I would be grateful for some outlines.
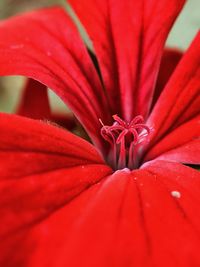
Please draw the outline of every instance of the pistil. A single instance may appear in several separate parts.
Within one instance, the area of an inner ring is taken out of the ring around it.
[[[102,125],[101,132],[102,137],[110,144],[110,150],[107,156],[107,160],[110,165],[116,170],[125,168],[134,169],[138,167],[139,153],[143,144],[148,142],[148,136],[150,132],[150,128],[144,124],[144,120],[142,116],[136,116],[131,122],[127,122],[123,120],[117,115],[113,115],[114,123],[110,126],[104,125],[100,119]]]

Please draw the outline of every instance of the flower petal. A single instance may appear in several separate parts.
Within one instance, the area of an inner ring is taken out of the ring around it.
[[[168,81],[175,69],[181,58],[183,54],[180,50],[170,48],[166,48],[164,51],[161,61],[159,72],[156,84],[155,91],[153,96],[152,107],[153,107]]]
[[[47,87],[39,82],[35,80],[31,79],[28,79],[28,80],[25,87],[18,107],[15,113],[18,115],[24,116],[30,118],[36,119],[49,120],[56,123],[61,126],[67,128],[68,130],[72,130],[76,126],[75,119],[71,114],[57,114],[51,113],[50,108]]]
[[[30,175],[43,173],[62,168],[68,168],[74,166],[88,164],[104,164],[100,156],[92,145],[80,138],[63,129],[49,125],[46,123],[14,115],[4,114],[0,113],[0,141],[0,178],[11,178],[22,177]]]
[[[47,87],[39,82],[32,79],[28,79],[28,80],[24,89],[24,90],[20,104],[17,111],[15,112],[19,115],[24,116],[35,119],[50,119],[51,115],[48,97],[47,91]]]
[[[87,142],[61,129],[36,121],[13,115],[1,114],[0,117],[0,163],[0,192],[1,196],[0,211],[1,220],[0,227],[0,239],[10,236],[15,236],[18,232],[26,230],[31,226],[47,217],[83,191],[100,180],[113,171],[104,164],[95,149]],[[3,245],[0,258],[0,265],[2,265],[2,257],[6,257],[3,253],[5,247]],[[12,266],[7,263],[2,266]],[[22,266],[18,264],[14,266]]]
[[[104,121],[109,121],[110,116],[103,88],[86,48],[82,41],[74,24],[62,8],[49,8],[18,16],[11,18],[0,23],[0,75],[13,75],[15,74],[28,76],[39,81],[54,90],[72,110],[87,130],[93,141],[101,148],[100,128],[99,117]]]
[[[146,117],[150,108],[154,86],[162,54],[162,50],[169,31],[176,17],[180,11],[185,1],[176,0],[168,1],[167,0],[131,1],[127,0],[123,1],[117,0],[104,1],[100,0],[92,1],[94,0],[69,0],[72,6],[91,37],[96,51],[106,89],[108,92],[110,105],[112,109],[113,114],[117,113],[125,119],[129,121],[135,116],[140,114]],[[116,102],[120,94],[121,101]]]
[[[200,262],[199,250],[200,240],[199,228],[200,222],[199,200],[200,196],[200,172],[176,163],[169,163],[162,161],[149,163],[140,170],[129,172],[125,170],[116,172],[90,188],[67,205],[38,224],[32,225],[21,233],[21,239],[18,235],[9,237],[4,241],[3,254],[1,252],[2,264],[7,255],[7,261],[15,266],[16,262],[23,262],[22,266],[67,266],[74,267],[78,266],[89,267],[95,266],[100,267],[119,266],[150,267],[154,266],[171,267],[179,266],[183,267],[194,266],[199,266]],[[21,242],[17,250],[11,249]]]
[[[176,162],[180,162],[186,164],[196,165],[200,165],[200,138],[195,140],[194,140],[183,145],[174,149],[168,151],[162,154],[156,158],[156,159],[172,161]]]
[[[55,123],[60,126],[65,128],[71,131],[75,129],[77,125],[77,121],[73,115],[71,114],[65,114],[55,113],[55,114],[53,113],[50,118],[49,120],[54,123]]]
[[[185,123],[173,130],[151,148],[145,156],[144,162],[157,158],[162,159],[185,163],[186,164],[200,164],[200,115]]]
[[[200,112],[200,66],[199,62],[200,54],[200,31],[187,52],[186,52],[166,86],[156,104],[148,121],[149,126],[153,127],[151,146],[160,140],[178,126],[187,121],[197,116]],[[192,131],[194,129],[189,129]]]

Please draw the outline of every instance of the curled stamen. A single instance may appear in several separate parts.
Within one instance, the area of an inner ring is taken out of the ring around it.
[[[131,121],[130,126],[137,124],[138,124],[142,123],[143,125],[144,121],[144,120],[142,116],[140,115],[137,116]]]
[[[142,116],[136,116],[130,123],[123,120],[117,115],[113,115],[114,122],[113,125],[109,126],[104,125],[100,119],[100,123],[102,124],[101,133],[102,137],[108,142],[109,142],[111,146],[109,156],[109,160],[111,163],[114,169],[119,169],[127,167],[132,169],[136,167],[137,163],[138,163],[137,154],[140,144],[147,140],[147,138],[150,132],[150,128],[144,124],[144,120]]]
[[[116,141],[117,144],[121,143],[123,141],[122,138],[123,140],[128,132],[128,130],[123,130],[119,135]]]
[[[117,121],[118,124],[124,127],[126,127],[126,122],[121,119],[118,115],[114,115],[112,116],[115,121],[115,124]]]
[[[133,128],[131,128],[130,131],[133,135],[134,138],[132,142],[134,146],[135,145],[139,142],[138,134],[137,131]]]

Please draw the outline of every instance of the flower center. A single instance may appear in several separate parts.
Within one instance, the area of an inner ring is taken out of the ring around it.
[[[127,122],[123,120],[117,115],[113,115],[114,122],[113,125],[109,126],[104,125],[100,119],[100,123],[102,124],[101,133],[102,137],[110,144],[110,150],[107,156],[107,160],[110,165],[115,169],[122,169],[126,167],[130,169],[134,169],[138,167],[139,161],[139,155],[143,144],[148,142],[148,136],[150,132],[150,128],[144,124],[144,120],[142,116],[136,116],[131,122]]]

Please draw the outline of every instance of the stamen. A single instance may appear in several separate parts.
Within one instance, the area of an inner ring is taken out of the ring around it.
[[[141,149],[141,145],[148,141],[148,136],[150,132],[150,128],[144,124],[144,120],[142,116],[136,116],[130,123],[123,120],[117,115],[113,115],[114,123],[110,126],[104,125],[102,121],[99,120],[102,126],[101,131],[101,135],[106,141],[110,143],[110,151],[107,159],[114,169],[121,169],[126,168],[133,169],[137,167],[138,163],[138,157],[139,149]]]

